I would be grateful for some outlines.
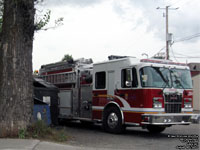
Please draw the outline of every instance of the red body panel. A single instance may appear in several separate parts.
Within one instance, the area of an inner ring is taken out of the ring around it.
[[[158,113],[156,112],[144,112],[142,109],[143,108],[152,108],[153,106],[153,98],[156,97],[161,99],[159,100],[162,104],[162,108],[164,108],[164,104],[163,89],[155,89],[151,88],[153,89],[122,89],[115,91],[115,95],[120,97],[121,98],[122,98],[129,104],[131,108],[141,108],[141,111],[140,110],[136,111],[133,111],[123,110],[124,118],[125,123],[126,122],[135,123],[141,123],[142,119],[141,120],[141,115],[145,113]],[[102,119],[102,115],[103,109],[110,101],[112,101],[118,104],[121,108],[122,110],[124,107],[123,103],[117,98],[118,97],[107,95],[107,90],[97,90],[93,91],[93,103],[92,101],[93,106],[99,106],[103,108],[101,110],[97,110],[93,109],[93,115],[92,113],[93,119]],[[183,96],[183,100],[186,98],[192,98],[192,90],[185,90]],[[184,101],[182,101],[182,109],[184,106]]]
[[[152,108],[153,103],[152,102],[153,97],[163,97],[162,94],[162,90],[158,89],[131,89],[127,90],[118,90],[119,92],[118,91],[117,95],[122,97],[123,98],[129,103],[131,107],[142,108]]]

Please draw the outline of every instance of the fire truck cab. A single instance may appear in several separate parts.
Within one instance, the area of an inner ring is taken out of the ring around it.
[[[55,67],[59,64],[54,64],[54,70],[52,65],[43,66],[40,71],[41,77],[47,81],[52,82],[60,88],[60,103],[59,107],[60,111],[59,116],[60,119],[78,119],[84,121],[101,122],[105,130],[112,133],[121,133],[126,126],[140,126],[147,129],[151,132],[162,132],[167,127],[174,125],[189,125],[193,110],[192,93],[192,82],[189,67],[184,64],[174,63],[172,61],[151,59],[143,59],[141,60],[134,57],[120,57],[110,56],[111,60],[98,63],[79,63],[60,65],[64,68]]]

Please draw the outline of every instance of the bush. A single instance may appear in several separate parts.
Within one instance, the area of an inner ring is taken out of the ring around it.
[[[46,125],[44,121],[40,120],[41,121],[38,121],[33,124],[26,129],[28,130],[24,129],[20,129],[18,133],[18,136],[20,139],[31,138],[43,140],[59,142],[63,142],[67,141],[68,137],[65,130],[64,129],[60,130],[52,128]]]
[[[18,137],[21,139],[25,139],[26,135],[27,135],[27,133],[26,129],[20,129],[18,133]]]
[[[36,122],[29,127],[28,126],[27,132],[28,130],[28,136],[34,138],[45,138],[46,135],[50,135],[52,131],[51,132],[51,128],[46,125],[44,121],[40,120]]]

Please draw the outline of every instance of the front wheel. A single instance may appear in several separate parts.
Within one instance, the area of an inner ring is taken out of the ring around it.
[[[147,130],[151,133],[160,133],[164,131],[166,127],[164,126],[148,125],[147,128]]]
[[[120,110],[116,107],[111,107],[107,108],[104,112],[103,121],[103,126],[104,130],[108,132],[117,134],[122,133],[123,129],[124,129],[123,127],[122,120],[122,116]]]

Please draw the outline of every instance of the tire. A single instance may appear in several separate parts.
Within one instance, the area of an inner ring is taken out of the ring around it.
[[[160,133],[164,131],[166,127],[162,126],[150,125],[149,126],[148,124],[147,129],[150,133]]]
[[[122,122],[122,116],[120,111],[117,107],[113,107],[113,106],[108,108],[104,111],[103,120],[103,129],[107,132],[113,133],[116,134],[122,133],[124,130]]]

